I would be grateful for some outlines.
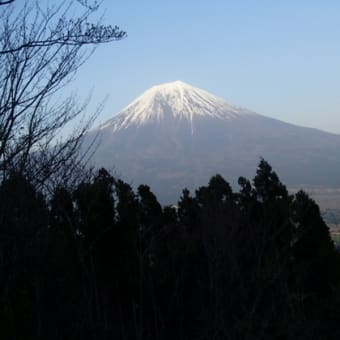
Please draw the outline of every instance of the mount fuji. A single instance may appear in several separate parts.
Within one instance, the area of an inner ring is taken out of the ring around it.
[[[255,168],[261,156],[267,160],[278,173],[283,182],[289,186],[309,187],[314,186],[340,187],[340,136],[315,129],[297,126],[264,116],[244,108],[232,105],[220,98],[203,90],[180,81],[175,81],[150,88],[118,114],[100,126],[88,133],[86,139],[91,140],[94,135],[98,135],[100,144],[93,158],[94,165],[113,169],[124,179],[137,185],[144,183],[149,185],[163,203],[174,203],[178,200],[181,190],[185,187],[192,189],[205,184],[212,175],[220,173],[235,187],[238,176],[253,177]]]

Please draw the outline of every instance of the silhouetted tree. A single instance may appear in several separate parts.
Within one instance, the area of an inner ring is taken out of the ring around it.
[[[242,190],[238,193],[233,193],[229,184],[219,175],[213,176],[206,186],[201,186],[193,197],[185,189],[177,206],[162,208],[148,186],[142,184],[135,193],[129,184],[114,178],[104,169],[100,169],[94,177],[85,180],[72,191],[62,186],[57,187],[48,201],[22,175],[14,173],[0,185],[0,333],[3,339],[128,339],[170,340],[175,338],[196,339],[267,339],[337,339],[340,334],[340,266],[339,257],[316,203],[302,191],[291,197],[268,163],[262,159],[253,182],[243,178],[238,179]],[[7,205],[14,209],[10,215]]]
[[[44,317],[42,286],[43,282],[43,264],[46,248],[45,238],[48,224],[48,216],[47,207],[42,195],[35,191],[32,185],[20,174],[12,173],[9,178],[2,183],[0,189],[0,308],[0,321],[1,337],[10,339],[12,334],[23,339],[28,336],[38,338],[41,334],[41,324]]]
[[[162,221],[162,208],[157,200],[156,196],[152,193],[147,185],[140,185],[137,190],[139,198],[139,221],[142,226],[149,227],[155,227],[160,225]]]
[[[328,227],[322,219],[318,205],[303,191],[299,191],[294,197],[293,206],[293,219],[296,229],[296,236],[293,249],[294,251],[294,258],[298,267],[299,277],[302,281],[305,294],[315,293],[323,295],[331,293],[334,288],[338,285],[340,278],[340,267],[339,256],[335,249],[334,244],[330,236]]]
[[[0,6],[9,4],[15,1],[16,0],[9,0],[5,1],[0,1]]]
[[[100,22],[94,23],[89,22],[99,9],[99,4],[92,5],[85,1],[74,9],[75,3],[65,1],[43,8],[38,1],[26,1],[17,9],[18,1],[10,5],[8,1],[1,3],[9,5],[1,7],[0,20],[0,94],[0,178],[6,178],[12,169],[28,176],[35,185],[43,185],[52,175],[62,172],[64,179],[72,178],[73,171],[82,159],[78,153],[82,137],[87,130],[94,116],[77,127],[67,139],[56,138],[63,127],[69,122],[83,113],[87,103],[79,104],[74,95],[60,97],[58,93],[71,81],[74,74],[87,59],[94,50],[87,47],[122,39],[127,35],[116,26],[104,26]],[[77,10],[78,16],[72,16]]]
[[[182,225],[189,230],[197,229],[198,225],[198,220],[199,216],[198,215],[199,209],[197,201],[192,197],[189,190],[188,189],[184,189],[178,203],[178,214],[179,220]]]

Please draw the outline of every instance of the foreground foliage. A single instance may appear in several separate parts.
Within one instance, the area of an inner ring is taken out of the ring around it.
[[[316,203],[303,191],[291,197],[269,164],[262,160],[252,183],[244,178],[239,178],[240,192],[234,193],[228,183],[219,175],[212,177],[207,186],[200,187],[193,196],[185,189],[176,207],[169,206],[162,208],[148,186],[142,184],[135,193],[130,185],[114,178],[102,168],[95,177],[82,183],[74,190],[59,186],[48,199],[37,192],[29,181],[22,176],[14,173],[0,185],[0,333],[2,339],[260,339],[339,339],[340,307],[339,293],[340,265],[339,258]]]

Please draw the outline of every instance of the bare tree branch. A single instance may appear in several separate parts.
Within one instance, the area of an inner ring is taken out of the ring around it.
[[[76,1],[85,7],[91,10],[97,10],[99,7],[99,3],[96,1],[95,1],[91,4],[86,0],[78,0]],[[16,0],[9,0],[5,1],[0,1],[0,6],[2,5],[6,5],[11,3],[15,1]]]
[[[66,164],[79,164],[71,157],[76,157],[81,144],[81,140],[93,120],[93,116],[84,121],[69,139],[56,143],[56,137],[62,128],[85,112],[86,103],[79,104],[75,95],[65,95],[64,87],[72,80],[75,73],[92,54],[94,50],[89,45],[95,46],[124,38],[127,35],[116,26],[106,26],[99,23],[90,25],[90,18],[98,9],[98,3],[90,4],[86,1],[81,1],[83,12],[77,17],[68,17],[74,2],[64,1],[56,6],[41,9],[38,1],[32,4],[27,1],[21,9],[13,10],[13,5],[6,7],[0,14],[0,174],[3,179],[11,168],[26,173],[35,178],[35,182],[42,182]]]
[[[0,6],[9,4],[15,1],[16,0],[9,0],[5,1],[0,1]]]

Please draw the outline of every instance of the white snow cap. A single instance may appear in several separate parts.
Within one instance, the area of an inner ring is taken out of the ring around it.
[[[111,127],[114,131],[126,128],[133,125],[140,126],[152,121],[161,121],[165,118],[170,116],[179,119],[186,119],[192,122],[195,117],[211,117],[225,120],[235,118],[241,115],[255,114],[243,108],[231,105],[223,99],[213,95],[208,92],[178,80],[173,82],[163,84],[151,87],[129,105],[119,114],[105,123],[101,128]]]

